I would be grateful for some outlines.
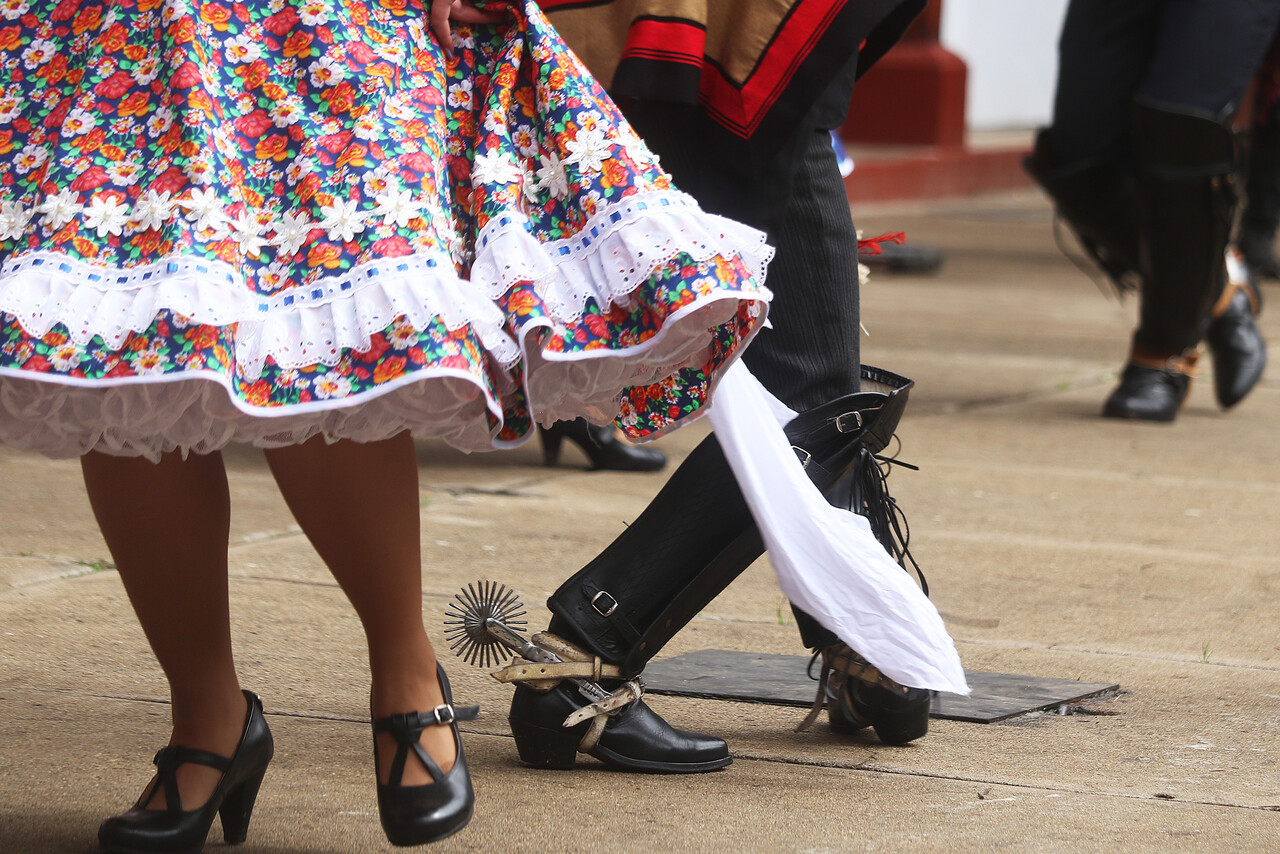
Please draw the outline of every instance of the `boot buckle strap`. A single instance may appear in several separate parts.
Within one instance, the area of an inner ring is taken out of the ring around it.
[[[864,420],[862,411],[854,410],[837,416],[834,423],[837,431],[843,434],[848,433],[856,432],[864,428]],[[873,409],[878,410],[879,406]],[[852,420],[852,425],[848,422]],[[869,412],[875,410],[866,410]]]
[[[603,617],[609,617],[616,611],[619,604],[615,598],[605,590],[600,590],[591,598],[590,603],[595,611]]]

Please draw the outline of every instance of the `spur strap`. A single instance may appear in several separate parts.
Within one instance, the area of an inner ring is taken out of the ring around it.
[[[532,662],[525,660],[512,664],[491,673],[498,681],[525,685],[533,690],[546,693],[568,679],[598,683],[602,679],[621,679],[623,671],[618,665],[604,663],[600,656],[588,652],[550,632],[540,632],[531,639],[534,645],[553,654],[562,660],[558,662]],[[591,724],[579,743],[578,750],[586,753],[594,747],[603,732],[608,716],[641,699],[643,692],[643,682],[638,679],[624,681],[619,688],[601,699],[576,709],[561,723],[564,728],[571,728],[589,720]]]
[[[831,701],[841,702],[840,695],[846,679],[854,678],[871,685],[879,686],[895,693],[906,694],[909,689],[889,677],[844,643],[839,643],[825,648],[814,655],[814,661],[820,656],[823,662],[818,681],[816,696],[809,712],[804,719],[796,728],[797,733],[807,731]]]
[[[623,679],[623,671],[618,665],[605,663],[600,656],[588,652],[550,632],[540,632],[533,636],[532,641],[535,646],[552,653],[562,661],[556,662],[531,662],[523,659],[493,672],[492,676],[500,682],[525,684],[534,690],[545,693],[567,679],[582,679],[598,682],[602,679]]]

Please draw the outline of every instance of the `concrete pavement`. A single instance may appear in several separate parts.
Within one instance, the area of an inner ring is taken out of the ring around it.
[[[896,470],[889,483],[911,522],[912,545],[968,668],[1121,684],[1120,695],[1074,708],[987,725],[934,720],[930,736],[905,749],[832,734],[823,723],[803,735],[791,731],[804,712],[791,708],[657,696],[650,703],[675,724],[725,735],[735,763],[723,772],[687,777],[631,776],[584,759],[573,772],[537,772],[519,767],[505,721],[509,689],[461,661],[447,662],[458,702],[482,704],[481,718],[462,727],[479,801],[472,825],[434,850],[1063,851],[1280,851],[1280,456],[1275,449],[1280,390],[1276,367],[1236,412],[1217,412],[1206,375],[1173,426],[1133,425],[1097,417],[1124,356],[1136,306],[1106,296],[1059,253],[1047,203],[1031,193],[856,212],[866,234],[898,229],[947,253],[939,275],[876,275],[864,291],[864,359],[917,380],[901,429],[902,457],[922,471]],[[0,852],[93,852],[97,823],[128,806],[150,774],[150,756],[167,738],[167,692],[89,513],[76,464],[0,451]],[[262,695],[278,745],[243,853],[389,851],[377,822],[367,724],[367,672],[358,622],[281,502],[259,453],[239,448],[227,453],[234,503],[231,594],[242,682]],[[469,457],[430,443],[420,448],[425,607],[432,638],[443,647],[443,609],[461,584],[485,577],[518,589],[540,628],[546,594],[622,529],[662,484],[662,476],[586,472],[571,447],[562,468],[543,468],[536,447]],[[661,655],[711,648],[802,654],[766,560],[760,561],[675,639]],[[659,443],[675,458],[691,449],[706,429],[697,425]],[[1279,288],[1269,284],[1263,332],[1280,341]],[[147,496],[120,496],[146,513]],[[223,848],[215,827],[209,850]]]

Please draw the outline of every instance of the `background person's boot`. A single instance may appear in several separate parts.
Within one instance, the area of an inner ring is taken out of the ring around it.
[[[1156,422],[1172,422],[1186,396],[1198,348],[1208,331],[1211,312],[1226,284],[1225,254],[1230,237],[1236,202],[1234,183],[1236,142],[1226,117],[1216,117],[1140,100],[1135,103],[1132,139],[1138,171],[1139,263],[1142,285],[1139,324],[1133,335],[1131,357],[1122,374],[1120,385],[1105,402],[1104,416]]]
[[[1199,354],[1196,350],[1183,354],[1166,355],[1146,353],[1134,350],[1121,375],[1120,383],[1104,403],[1103,416],[1111,418],[1166,423],[1174,421],[1181,406],[1187,397]]]

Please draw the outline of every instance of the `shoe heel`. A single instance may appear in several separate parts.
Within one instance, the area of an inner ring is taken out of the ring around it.
[[[520,760],[525,764],[537,768],[560,770],[573,769],[576,759],[579,737],[573,731],[540,727],[512,717],[509,722],[516,744]]]
[[[901,746],[927,735],[929,720],[929,715],[927,709],[922,712],[918,711],[909,716],[905,716],[891,721],[886,721],[873,724],[873,728],[880,741],[884,744],[892,746]]]
[[[559,462],[561,444],[563,437],[561,433],[546,429],[540,429],[539,433],[541,438],[543,450],[543,462],[546,467],[555,467]]]
[[[871,725],[880,741],[885,745],[900,746],[925,736],[928,732],[932,693],[913,688],[913,695],[924,695],[915,697],[912,702],[892,710],[883,709],[877,714],[868,714]]]
[[[228,793],[219,810],[219,814],[223,829],[225,843],[229,845],[239,844],[245,841],[254,805],[265,773],[264,771],[246,780]]]

